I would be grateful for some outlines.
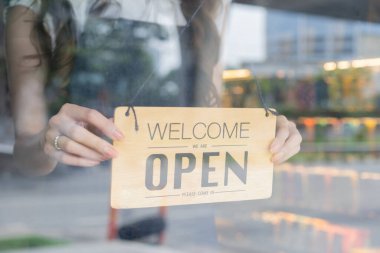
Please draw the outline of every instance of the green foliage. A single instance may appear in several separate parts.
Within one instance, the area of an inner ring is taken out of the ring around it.
[[[44,237],[40,236],[30,235],[32,236],[27,236],[11,238],[0,239],[0,251],[6,251],[10,250],[23,249],[34,248],[51,246],[64,245],[68,243],[65,241],[54,239]]]

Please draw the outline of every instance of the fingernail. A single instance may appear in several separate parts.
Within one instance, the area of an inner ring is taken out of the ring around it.
[[[112,157],[112,158],[117,156],[118,154],[116,150],[114,148],[106,146],[104,149],[104,154],[108,157]]]
[[[117,140],[121,140],[125,137],[123,133],[117,129],[115,129],[114,132],[114,136]]]

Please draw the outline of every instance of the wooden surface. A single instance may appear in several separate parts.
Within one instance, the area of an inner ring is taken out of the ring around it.
[[[113,143],[120,155],[113,160],[112,169],[111,206],[115,208],[133,208],[208,203],[270,198],[272,189],[273,165],[270,160],[269,146],[275,135],[275,116],[266,117],[264,109],[210,108],[179,108],[135,107],[137,118],[131,113],[127,118],[125,114],[128,108],[120,107],[115,110],[115,123],[125,136],[125,140]],[[137,120],[139,129],[135,131],[135,120]]]

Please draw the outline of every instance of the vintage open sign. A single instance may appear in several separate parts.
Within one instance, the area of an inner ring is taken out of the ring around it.
[[[137,117],[126,117],[127,107],[118,107],[115,111],[115,123],[125,136],[124,140],[113,144],[120,154],[112,163],[111,207],[116,208],[135,208],[221,202],[270,198],[272,191],[273,169],[269,147],[275,136],[275,129],[276,117],[272,115],[266,116],[264,109],[241,108],[197,108],[165,107],[134,107]],[[137,120],[139,128],[135,129],[135,120]]]

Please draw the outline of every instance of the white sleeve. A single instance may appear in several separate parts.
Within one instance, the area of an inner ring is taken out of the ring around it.
[[[10,0],[9,4],[4,10],[3,16],[4,18],[4,24],[6,21],[8,8],[10,8],[19,5],[27,7],[33,11],[38,14],[40,12],[41,8],[41,0]]]

